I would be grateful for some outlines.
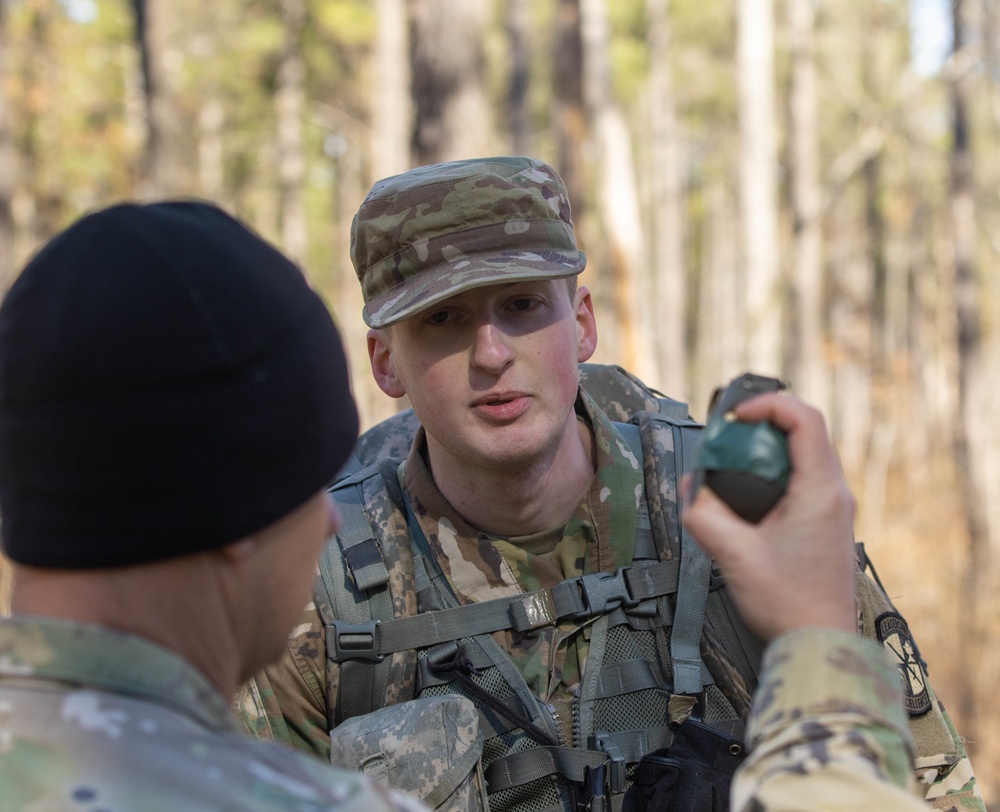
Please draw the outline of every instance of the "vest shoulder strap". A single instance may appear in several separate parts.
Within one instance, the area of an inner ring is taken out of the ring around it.
[[[338,481],[330,490],[342,518],[342,525],[336,536],[325,544],[319,562],[321,593],[316,595],[316,604],[326,627],[327,659],[345,663],[341,666],[337,701],[327,700],[328,722],[331,729],[344,720],[382,707],[391,663],[378,661],[347,663],[342,651],[364,646],[364,634],[354,636],[331,634],[341,623],[363,629],[372,628],[380,621],[392,619],[393,611],[388,586],[389,577],[377,539],[364,506],[364,485],[367,480],[382,476],[379,465],[369,465]]]

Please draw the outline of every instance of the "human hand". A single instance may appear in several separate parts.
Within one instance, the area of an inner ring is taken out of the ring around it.
[[[743,521],[707,487],[700,487],[693,502],[684,508],[684,526],[721,568],[731,594],[747,625],[766,641],[791,630],[809,626],[855,631],[854,575],[856,567],[853,539],[854,498],[848,488],[820,412],[793,397],[769,393],[740,404],[735,410],[738,419],[749,422],[768,421],[787,433],[792,472],[786,494],[757,525]]]

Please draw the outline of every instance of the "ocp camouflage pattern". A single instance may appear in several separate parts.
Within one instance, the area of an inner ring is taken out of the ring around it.
[[[548,164],[525,157],[500,157],[428,165],[377,182],[363,201],[351,226],[351,255],[366,304],[362,314],[370,327],[384,327],[467,288],[521,279],[545,279],[572,276],[584,270],[587,257],[577,250],[568,197],[563,181]]]
[[[142,638],[91,625],[51,619],[14,617],[0,620],[0,812],[60,811],[101,812],[217,812],[236,809],[248,812],[419,812],[423,806],[357,774],[334,770],[312,758],[280,746],[248,739],[237,727],[227,703],[198,671],[170,652]]]
[[[913,743],[903,708],[899,681],[895,670],[879,646],[868,640],[833,630],[808,629],[790,633],[772,642],[768,649],[748,728],[750,755],[735,775],[731,793],[731,807],[737,812],[774,812],[822,810],[897,812],[927,810],[910,769]]]

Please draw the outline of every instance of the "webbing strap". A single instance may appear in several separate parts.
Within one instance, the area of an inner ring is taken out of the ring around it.
[[[677,518],[681,533],[681,562],[673,624],[671,629],[670,648],[673,677],[674,693],[693,695],[702,691],[700,643],[711,574],[711,561],[681,524],[680,507],[678,501]],[[694,465],[697,451],[698,440],[696,431],[674,424],[674,439],[675,481],[679,484],[684,473]]]
[[[338,487],[337,504],[342,517],[342,526],[337,536],[339,544],[356,585],[361,590],[368,590],[388,583],[388,574],[373,532],[364,509],[364,500],[361,482],[353,479],[347,487]]]
[[[710,591],[706,607],[706,620],[719,638],[720,648],[726,653],[743,680],[747,690],[751,696],[756,690],[764,648],[764,642],[747,628],[733,602],[728,589],[721,588]]]
[[[634,561],[645,559],[654,560],[658,559],[650,520],[647,499],[641,498],[639,503],[634,545],[632,557]],[[626,441],[633,455],[638,462],[641,471],[644,459],[639,428],[636,424],[615,422],[614,426]],[[685,408],[686,404],[679,404]]]
[[[326,544],[320,560],[321,578],[334,618],[324,617],[328,646],[330,641],[329,629],[336,624],[367,625],[393,616],[391,597],[387,588],[388,575],[363,506],[362,481],[373,472],[366,470],[339,483],[337,489],[338,507],[342,517],[342,525],[337,536],[338,545]],[[345,662],[341,670],[337,698],[327,697],[327,717],[331,729],[344,720],[382,707],[388,683],[390,661],[383,664]],[[365,590],[365,599],[359,600],[356,592],[348,584],[349,572],[358,590]],[[377,559],[372,556],[373,549]]]
[[[525,632],[557,623],[568,618],[579,620],[605,613],[623,605],[643,611],[639,603],[676,592],[679,564],[675,559],[643,567],[622,567],[614,573],[594,573],[566,580],[548,590],[543,590],[404,617],[381,620],[377,623],[334,620],[327,628],[328,648],[337,663],[357,658],[378,661],[388,653],[427,647],[456,639],[510,629]]]
[[[499,758],[492,762],[484,771],[484,777],[490,794],[526,784],[550,775],[561,775],[569,780],[578,782],[583,781],[585,768],[595,768],[608,761],[608,757],[605,753],[562,746],[540,746]]]

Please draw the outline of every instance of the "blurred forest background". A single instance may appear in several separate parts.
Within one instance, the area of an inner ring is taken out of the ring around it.
[[[1000,626],[996,555],[1000,532],[1000,0],[152,0],[0,0],[0,285],[6,286],[39,243],[85,211],[124,198],[195,196],[212,199],[242,217],[299,261],[335,312],[352,350],[354,385],[367,426],[398,408],[370,384],[358,288],[348,256],[350,218],[373,181],[419,164],[487,154],[532,154],[554,163],[568,183],[580,241],[591,262],[582,279],[595,294],[600,330],[599,361],[619,363],[671,396],[688,400],[700,418],[713,387],[747,368],[787,378],[795,392],[823,408],[859,501],[858,530],[898,608],[909,619],[935,684],[965,734],[987,800],[1000,794]]]

